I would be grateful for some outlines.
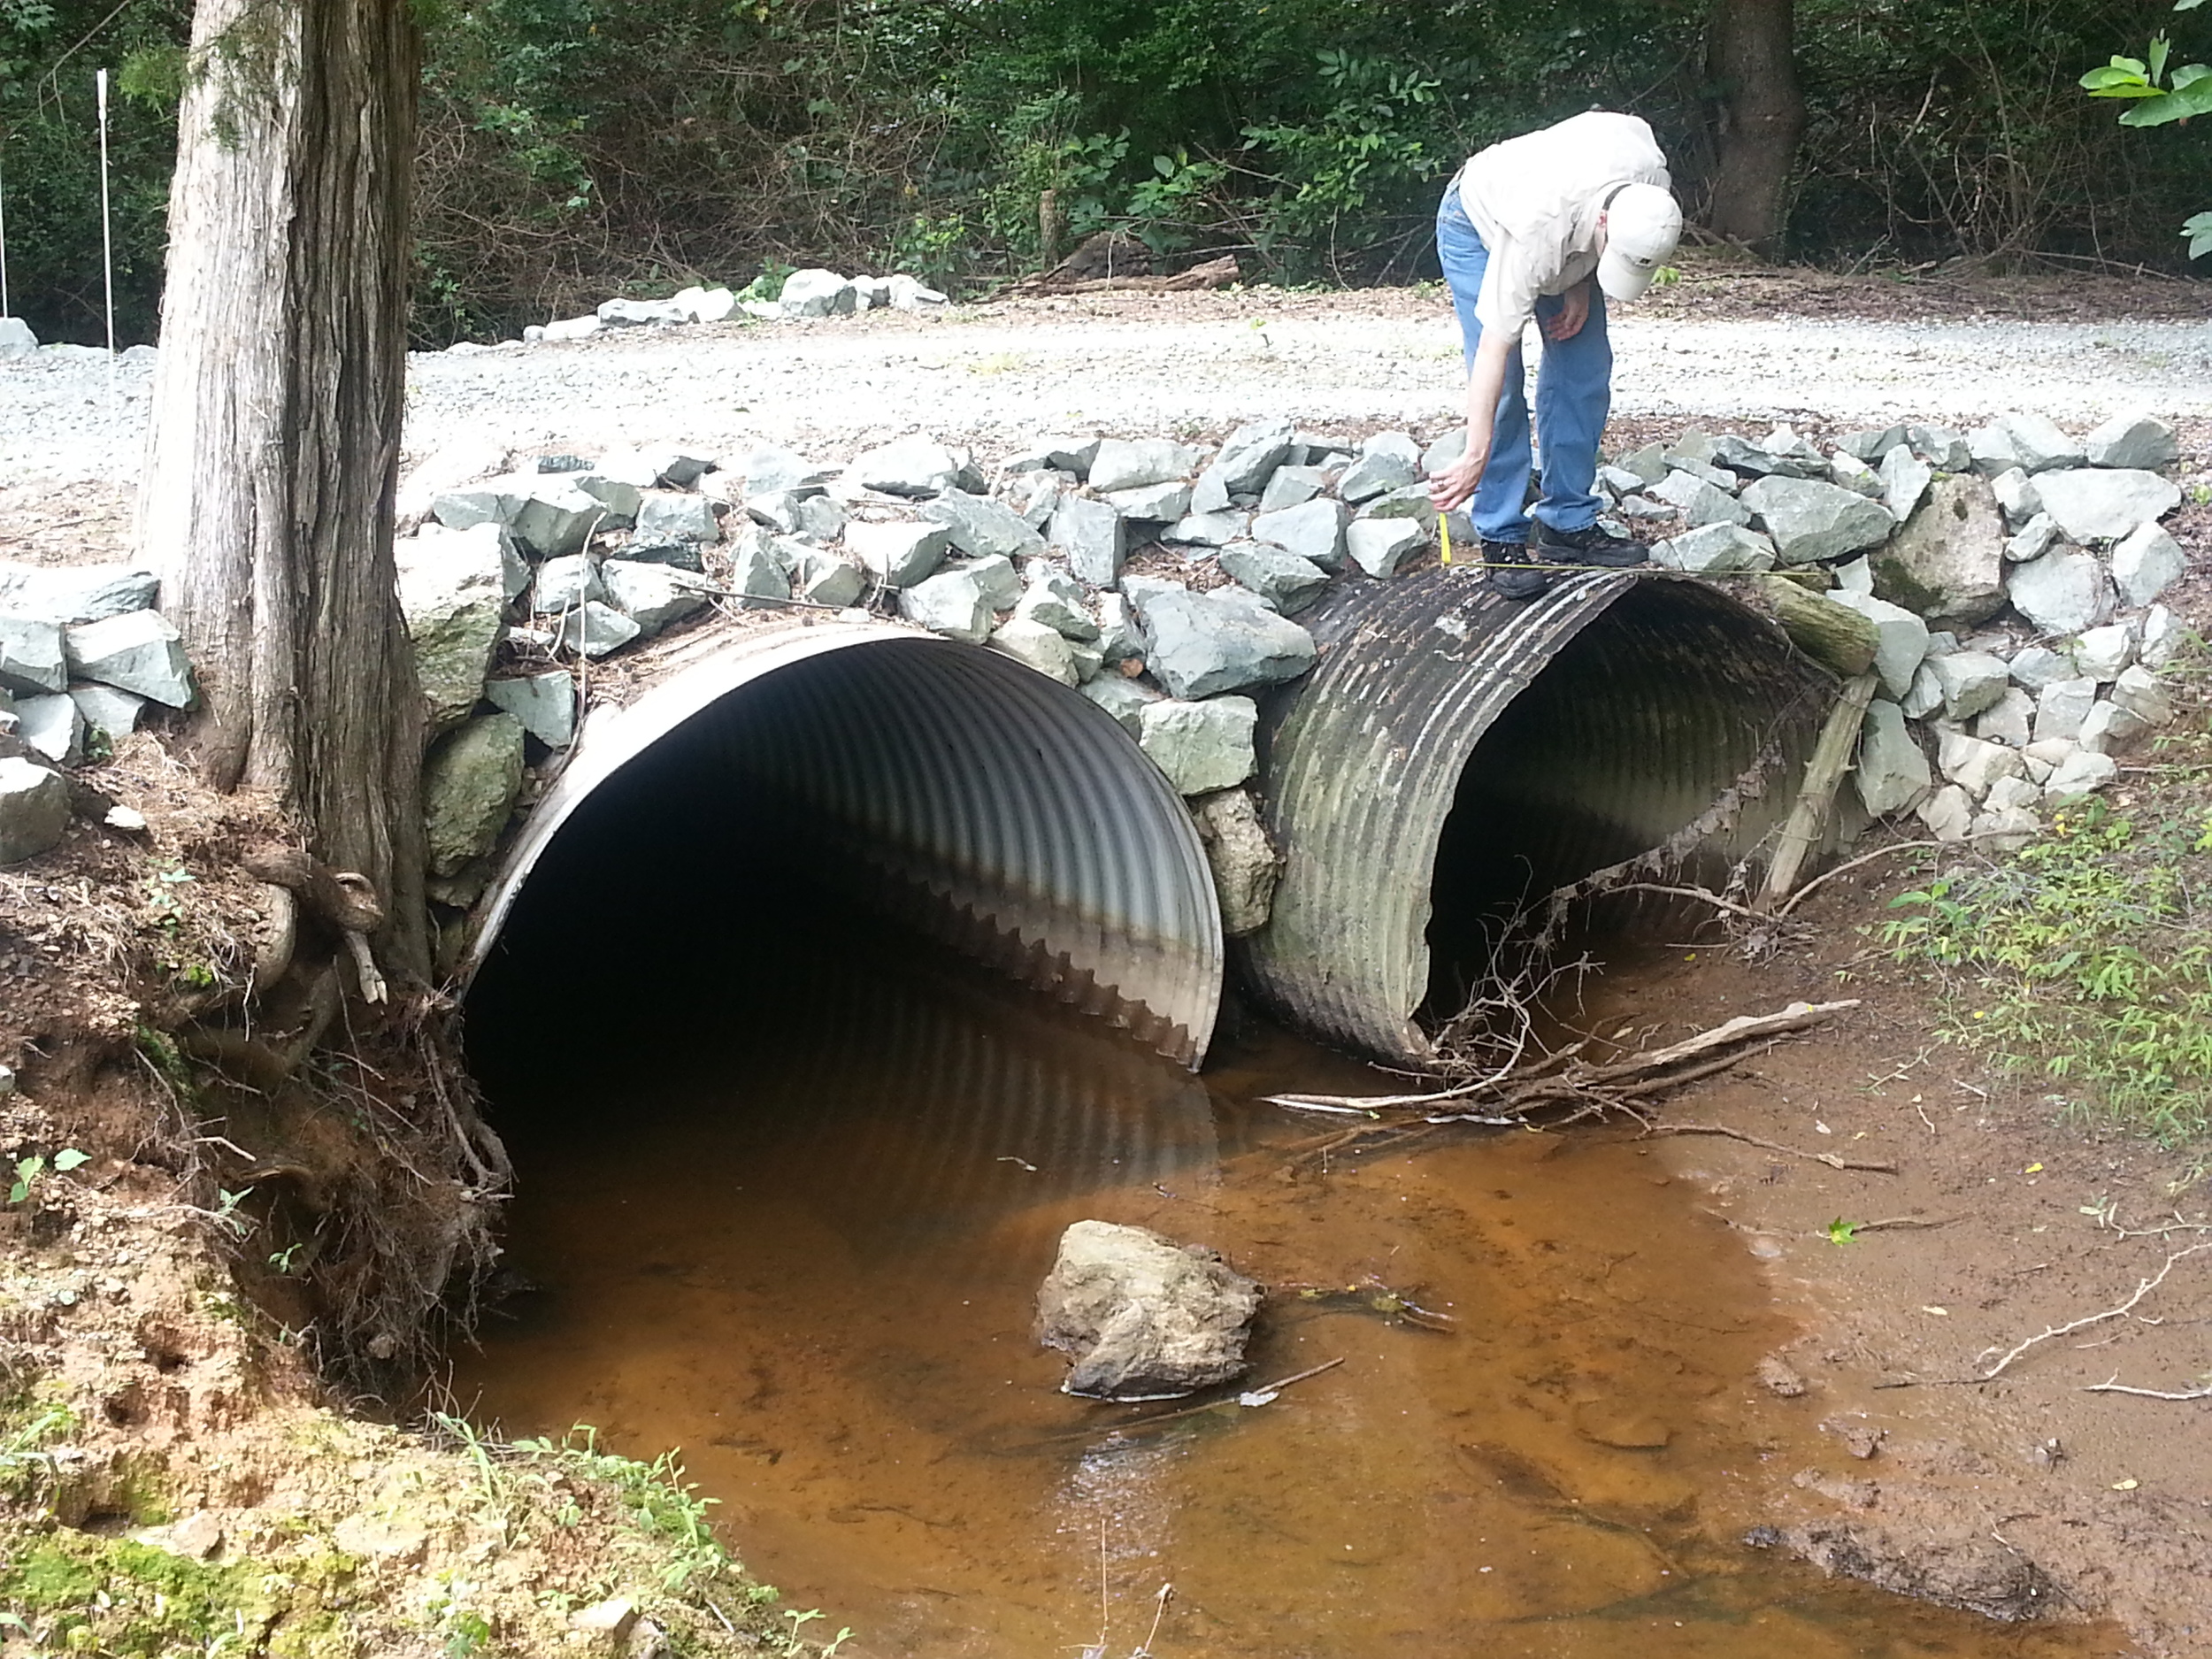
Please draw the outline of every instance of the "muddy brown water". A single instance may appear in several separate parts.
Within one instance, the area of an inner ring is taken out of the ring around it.
[[[1162,1585],[1175,1586],[1148,1650],[1164,1659],[1456,1653],[1620,1656],[2062,1655],[2112,1651],[2085,1632],[2008,1628],[1898,1601],[1743,1545],[1770,1489],[1834,1453],[1752,1383],[1756,1362],[1786,1335],[1743,1248],[1649,1152],[1604,1133],[1445,1131],[1416,1146],[1293,1167],[1295,1148],[1335,1126],[1257,1102],[1276,1089],[1373,1090],[1378,1075],[1255,1023],[1223,1035],[1202,1079],[922,946],[816,928],[613,1009],[533,1030],[495,993],[475,1034],[519,1171],[509,1259],[531,1282],[456,1360],[455,1386],[479,1420],[524,1435],[593,1424],[607,1446],[647,1459],[673,1447],[751,1570],[856,1634],[845,1654],[1043,1657],[1106,1639],[1116,1659],[1148,1640]],[[1033,1297],[1065,1225],[1092,1216],[1210,1244],[1271,1287],[1253,1354],[1255,1383],[1342,1361],[1261,1405],[1107,1407],[1056,1393],[1065,1363],[1032,1341]]]

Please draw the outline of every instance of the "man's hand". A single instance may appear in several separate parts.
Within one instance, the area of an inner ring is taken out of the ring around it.
[[[1428,491],[1430,502],[1440,512],[1448,511],[1466,503],[1475,493],[1484,472],[1486,456],[1463,454],[1461,458],[1431,478]]]
[[[1563,342],[1572,338],[1580,332],[1587,319],[1591,301],[1590,282],[1586,280],[1568,291],[1563,298],[1561,310],[1550,317],[1540,319],[1540,327],[1544,338],[1555,342]]]

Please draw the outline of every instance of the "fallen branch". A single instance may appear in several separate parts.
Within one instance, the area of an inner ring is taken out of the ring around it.
[[[2117,1394],[2173,1402],[2185,1402],[2212,1399],[2212,1386],[2180,1391],[2166,1391],[2148,1389],[2117,1384],[2116,1372],[2114,1378],[2103,1384],[2086,1386],[2082,1392]]]
[[[1832,1153],[1812,1152],[1766,1140],[1725,1125],[1698,1124],[1673,1124],[1651,1125],[1643,1133],[1646,1136],[1678,1134],[1722,1136],[1764,1149],[1816,1162],[1839,1171],[1850,1171],[1895,1175],[1900,1171],[1894,1163],[1850,1160]],[[1901,1224],[1894,1221],[1878,1225],[1894,1225]]]
[[[2046,1330],[2016,1344],[1993,1365],[1970,1380],[1983,1384],[1995,1379],[2019,1357],[2040,1344],[2109,1319],[2125,1317],[2152,1292],[2162,1284],[2175,1264],[2187,1257],[2212,1248],[2212,1240],[2171,1253],[2154,1275],[2139,1282],[2134,1293],[2117,1306]]]

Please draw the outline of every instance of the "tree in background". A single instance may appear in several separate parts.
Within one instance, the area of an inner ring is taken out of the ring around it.
[[[404,386],[411,187],[420,43],[411,0],[201,0],[186,68],[149,467],[141,500],[141,547],[162,574],[164,609],[181,630],[202,686],[191,733],[203,772],[219,788],[265,788],[296,818],[316,857],[367,877],[384,904],[387,960],[402,973],[426,976],[419,777],[424,725],[414,667],[398,608],[391,541]]]
[[[1808,115],[1795,66],[1793,0],[1714,0],[1707,22],[1707,67],[1720,107],[1707,219],[1709,228],[1770,258],[1782,253],[1799,148]]]

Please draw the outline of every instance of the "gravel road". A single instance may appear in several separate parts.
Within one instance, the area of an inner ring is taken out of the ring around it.
[[[1456,417],[1459,351],[1456,330],[1436,290],[1305,296],[1240,294],[1010,302],[920,318],[883,313],[816,323],[642,331],[574,343],[419,354],[411,364],[406,452],[414,461],[450,446],[572,447],[587,453],[618,443],[678,442],[719,454],[764,438],[834,458],[870,441],[918,428],[990,451],[1041,429],[1217,433],[1255,415],[1286,415],[1321,428],[1439,430]],[[1879,321],[1787,317],[1708,319],[1683,312],[1615,319],[1617,416],[1824,421],[1851,426],[1911,417],[1963,422],[2011,408],[2036,409],[2077,426],[2136,406],[2192,420],[2212,418],[2212,321]],[[99,354],[43,353],[0,368],[0,484],[80,479],[126,486],[139,466],[151,370],[141,363],[110,369]]]

